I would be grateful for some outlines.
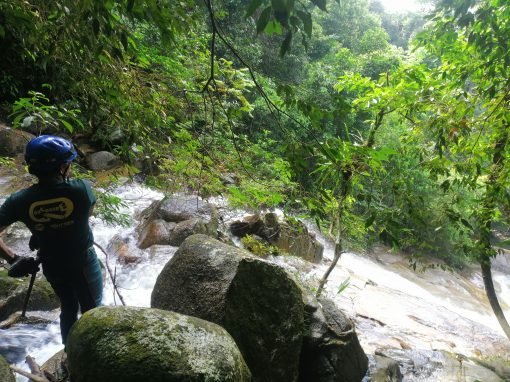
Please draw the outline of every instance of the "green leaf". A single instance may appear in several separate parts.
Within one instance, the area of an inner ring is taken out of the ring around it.
[[[120,40],[124,50],[127,51],[128,49],[128,38],[127,33],[123,32],[122,32],[120,36]]]
[[[288,31],[286,36],[280,48],[280,56],[283,57],[289,49],[291,44],[292,38],[292,32],[290,31]]]
[[[100,25],[100,24],[96,17],[92,22],[93,31],[96,37],[97,37],[99,33]]]
[[[262,5],[263,1],[264,0],[252,0],[247,9],[245,16],[245,18],[248,18],[253,15],[256,10]]]
[[[328,0],[311,0],[312,2],[313,3],[323,11],[327,11],[326,7],[327,1]]]
[[[60,120],[60,124],[61,122],[63,126],[64,124],[64,126],[68,131],[68,132],[72,133],[74,130],[73,126],[68,122],[64,120]]]
[[[257,33],[260,33],[265,30],[266,27],[269,22],[271,14],[272,9],[270,5],[264,9],[259,17],[257,21],[256,26]]]
[[[304,30],[308,37],[311,37],[312,31],[312,18],[310,13],[298,10],[296,15],[300,18],[303,23]]]
[[[266,27],[264,31],[267,34],[271,36],[271,35],[276,34],[278,35],[282,33],[282,27],[280,23],[278,21],[274,20],[270,22],[269,22]]]
[[[5,36],[5,30],[1,24],[0,26],[0,38],[4,38]]]
[[[350,277],[347,277],[339,286],[337,293],[339,294],[343,292],[350,284]]]
[[[462,218],[460,220],[463,225],[468,228],[472,230],[473,229],[471,225],[466,219]]]
[[[510,239],[506,240],[504,240],[496,243],[497,246],[509,246],[510,244]]]
[[[282,0],[271,0],[271,4],[275,12],[287,11],[286,6],[286,5],[284,1]]]
[[[365,229],[366,229],[373,225],[374,222],[376,217],[375,214],[372,214],[367,220],[365,223]]]

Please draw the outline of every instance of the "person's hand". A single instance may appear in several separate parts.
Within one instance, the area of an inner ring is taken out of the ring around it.
[[[24,277],[33,274],[39,271],[38,262],[32,257],[24,257],[16,256],[14,261],[11,266],[8,272],[8,276],[17,278]]]
[[[21,256],[15,255],[6,261],[10,265],[14,264],[20,257]]]

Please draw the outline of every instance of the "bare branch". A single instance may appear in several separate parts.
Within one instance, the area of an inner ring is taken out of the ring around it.
[[[123,306],[126,306],[126,304],[123,297],[120,292],[115,282],[115,276],[112,271],[108,263],[108,254],[98,243],[94,242],[94,245],[100,249],[105,255],[105,264],[112,282],[114,290],[117,294]]]

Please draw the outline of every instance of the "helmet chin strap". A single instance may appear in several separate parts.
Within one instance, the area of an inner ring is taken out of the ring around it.
[[[65,182],[67,182],[69,179],[69,171],[71,164],[72,163],[68,163],[65,167],[61,167],[60,174]]]

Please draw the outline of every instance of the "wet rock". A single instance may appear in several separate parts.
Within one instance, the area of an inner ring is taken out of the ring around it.
[[[262,219],[259,215],[251,215],[246,217],[241,221],[234,221],[230,226],[230,230],[233,235],[239,237],[243,237],[247,235],[255,235],[260,236],[264,228],[264,223]]]
[[[119,158],[113,154],[107,151],[101,151],[93,153],[86,155],[86,163],[88,168],[93,171],[100,171],[109,170],[118,167],[122,164]]]
[[[210,219],[212,215],[216,215],[216,209],[211,205],[193,196],[173,196],[163,199],[158,207],[158,215],[166,221],[179,222],[194,218],[199,218]]]
[[[15,157],[18,155],[23,154],[26,146],[29,141],[35,137],[35,136],[29,133],[20,130],[8,128],[0,128],[0,156],[11,157]]]
[[[168,244],[175,246],[179,246],[186,238],[194,234],[208,234],[208,229],[205,222],[203,220],[196,218],[191,219],[185,220],[175,224],[174,228],[169,232],[169,237]]]
[[[304,308],[300,291],[296,284],[291,280],[283,269],[256,259],[247,258],[240,261],[236,274],[227,292],[225,326],[237,341],[242,352],[253,371],[255,380],[266,381],[270,380],[279,381],[295,381],[298,375],[299,354],[302,342]]]
[[[33,314],[27,315],[24,317],[21,316],[22,312],[18,310],[18,312],[12,314],[6,319],[0,322],[0,329],[8,329],[13,326],[21,323],[29,325],[47,325],[52,324],[53,320]]]
[[[458,381],[460,376],[464,381],[502,382],[502,378],[493,371],[477,363],[461,354],[451,353],[445,351],[435,350],[411,349],[398,349],[386,348],[376,350],[375,355],[393,359],[398,363],[403,376],[405,380],[416,381],[420,380],[443,381]]]
[[[253,257],[247,252],[220,242],[205,235],[194,235],[186,239],[158,277],[152,295],[151,306],[157,308],[171,310],[209,320],[223,326],[235,339],[256,381],[293,381],[297,380],[299,357],[303,333],[303,316],[304,308],[300,289],[282,268]]]
[[[375,382],[401,382],[403,378],[398,362],[393,359],[386,357],[377,355],[373,357],[373,364],[370,368],[370,381]]]
[[[44,374],[48,373],[54,377],[56,381],[63,382],[69,382],[69,373],[67,365],[67,356],[63,349],[56,353],[41,366],[41,370]]]
[[[67,349],[69,369],[74,382],[131,382],[148,380],[155,381],[250,381],[251,375],[232,337],[220,326],[200,319],[158,309],[123,307],[99,307],[84,314],[71,330]]]
[[[122,237],[117,233],[110,241],[108,245],[107,250],[108,254],[112,254],[118,258],[120,264],[129,264],[138,263],[142,260],[141,257],[134,254],[129,244],[130,238],[126,237]]]
[[[501,357],[495,356],[490,357],[484,357],[480,359],[470,359],[475,363],[480,365],[492,371],[502,378],[505,381],[510,381],[510,360]]]
[[[6,319],[15,312],[22,310],[24,301],[28,288],[29,282],[29,278],[19,279],[8,277],[6,271],[0,271],[0,322]],[[39,310],[48,311],[58,308],[60,304],[49,283],[43,279],[36,279],[29,301],[28,310]]]
[[[151,306],[195,316],[220,324],[234,337],[250,368],[256,381],[295,381],[301,369],[300,381],[360,381],[367,371],[367,359],[359,343],[352,322],[330,301],[322,299],[320,303],[310,294],[302,294],[301,290],[283,269],[252,256],[247,252],[202,235],[194,235],[187,238],[159,275],[152,293]]]
[[[246,217],[241,221],[235,221],[230,226],[230,230],[232,234],[239,237],[243,237],[247,235],[256,235],[266,240],[269,244],[274,245],[283,251],[311,262],[315,263],[319,263],[322,259],[324,248],[308,230],[306,226],[301,222],[297,220],[288,220],[280,221],[275,213],[267,213],[262,217],[258,215],[254,215]]]
[[[313,297],[308,299],[305,322],[308,329],[303,342],[300,367],[300,382],[329,382],[338,381],[349,382],[359,382],[367,372],[368,366],[368,359],[360,345],[355,331],[353,322],[340,311],[332,301],[323,298],[318,301]]]
[[[185,238],[193,234],[205,234],[213,237],[217,237],[218,223],[218,213],[215,207],[193,196],[173,196],[154,203],[140,214],[141,224],[136,228],[139,235],[139,242],[138,246],[143,249],[155,244],[179,246]]]
[[[172,258],[165,266],[158,277],[151,295],[151,307],[174,311],[184,314],[195,316],[213,322],[221,324],[225,319],[226,294],[231,282],[235,275],[240,260],[250,254],[233,246],[221,243],[204,235],[193,235],[184,241]]]
[[[15,382],[15,378],[6,360],[0,355],[0,381],[5,382]]]
[[[168,223],[161,219],[155,219],[157,220],[150,221],[144,226],[139,236],[138,244],[137,244],[140,249],[145,249],[153,245],[160,244],[169,244],[169,231],[175,227],[175,223]]]

